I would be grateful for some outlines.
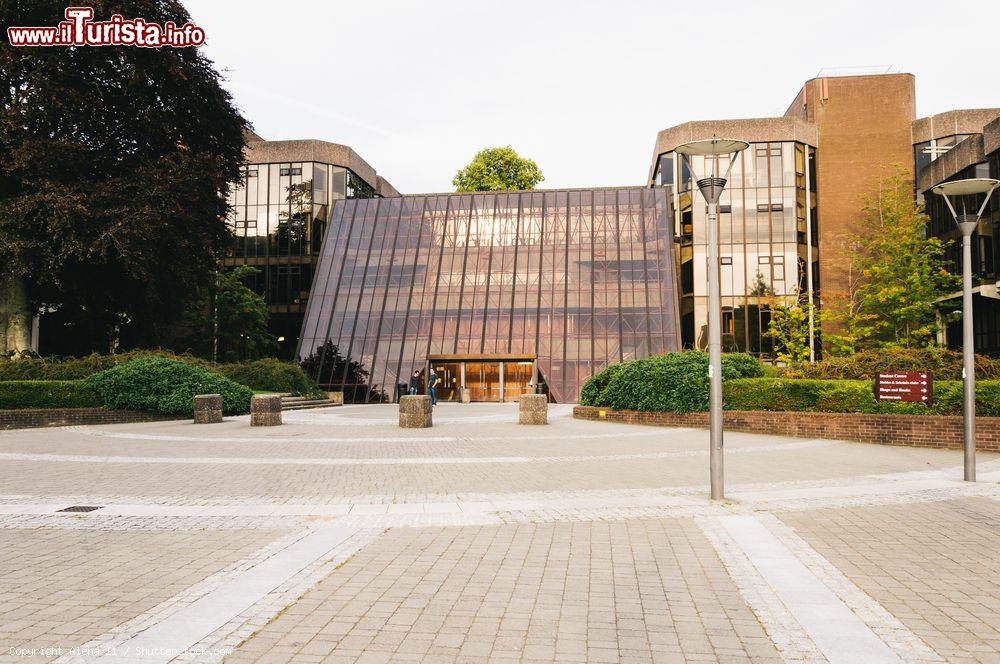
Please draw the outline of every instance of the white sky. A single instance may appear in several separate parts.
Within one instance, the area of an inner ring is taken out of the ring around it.
[[[482,147],[507,144],[538,162],[546,177],[543,188],[644,184],[657,130],[691,120],[781,115],[804,83],[822,68],[885,65],[916,75],[918,117],[956,108],[1000,107],[1000,81],[995,29],[1000,23],[1000,1],[832,0],[675,2],[668,0],[513,0],[499,1],[469,0],[183,0],[195,22],[207,30],[207,53],[224,73],[237,102],[258,133],[269,139],[315,138],[350,145],[403,193],[450,191],[452,175]]]

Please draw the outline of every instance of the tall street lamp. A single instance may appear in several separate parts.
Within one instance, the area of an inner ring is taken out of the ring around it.
[[[695,182],[707,202],[707,261],[709,294],[708,309],[708,326],[710,421],[710,465],[711,497],[714,501],[724,499],[723,447],[721,311],[719,242],[717,205],[738,154],[750,146],[747,142],[713,137],[712,139],[689,142],[675,148],[675,152],[688,157],[690,172],[695,173],[690,160],[692,156],[704,156],[706,174]],[[724,176],[719,176],[719,157],[728,154],[729,162]]]
[[[932,188],[932,193],[941,195],[961,231],[963,238],[963,299],[962,312],[963,334],[962,346],[963,354],[963,410],[964,432],[964,480],[972,482],[976,481],[975,464],[976,429],[975,420],[975,369],[972,289],[972,272],[971,235],[976,229],[992,193],[1000,184],[1000,180],[985,178],[975,178],[942,183]],[[967,197],[986,194],[976,214],[968,214],[966,208]],[[952,198],[959,197],[962,213],[957,214]]]

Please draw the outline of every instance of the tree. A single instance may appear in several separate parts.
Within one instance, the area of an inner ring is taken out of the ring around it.
[[[458,192],[481,191],[496,191],[532,189],[545,178],[541,171],[533,160],[521,157],[511,146],[503,147],[486,148],[477,153],[469,164],[457,172],[452,182]]]
[[[74,325],[77,334],[88,334],[87,347],[101,349],[158,344],[170,323],[180,318],[186,300],[206,285],[229,238],[225,223],[227,187],[238,179],[246,126],[211,63],[196,48],[79,47],[15,48],[8,45],[0,49],[0,231],[0,265],[4,265],[0,313],[0,353],[19,352],[26,346],[25,323],[43,309]],[[107,19],[114,13],[158,23],[184,24],[190,18],[178,0],[95,0],[95,19]],[[0,25],[56,25],[67,4],[53,0],[12,0],[0,6]]]
[[[958,287],[959,279],[947,271],[945,255],[947,244],[939,238],[926,236],[927,217],[913,197],[913,186],[902,167],[897,167],[895,172],[881,181],[876,191],[866,197],[860,227],[864,231],[851,237],[852,257],[848,269],[847,290],[827,299],[830,319],[839,323],[843,329],[827,336],[835,352],[849,353],[859,349],[928,347],[934,345],[936,333],[936,300]]]
[[[793,305],[776,304],[770,307],[771,316],[766,335],[773,339],[776,356],[779,361],[794,364],[808,361],[810,357],[809,334],[809,313],[812,308],[814,330],[818,329],[824,317],[819,309],[805,301],[801,301]]]
[[[265,299],[246,285],[246,281],[257,275],[260,271],[254,267],[245,265],[214,273],[214,281],[200,292],[197,298],[198,303],[187,316],[187,334],[188,348],[198,356],[221,362],[238,362],[272,356],[277,349],[276,339],[267,331],[269,314]]]

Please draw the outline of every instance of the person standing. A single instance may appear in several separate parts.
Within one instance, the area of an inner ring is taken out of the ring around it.
[[[436,374],[433,369],[431,369],[428,378],[427,382],[428,388],[428,393],[431,397],[432,401],[432,406],[435,406],[437,402],[436,387],[438,382],[438,378]]]
[[[420,381],[420,374],[419,370],[415,370],[412,375],[409,381],[409,385],[408,394],[412,396],[413,395],[417,395],[418,393]]]

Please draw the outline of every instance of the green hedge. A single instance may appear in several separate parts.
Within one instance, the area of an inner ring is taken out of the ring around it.
[[[112,355],[94,354],[80,358],[23,358],[15,360],[0,360],[0,380],[82,380],[94,374],[137,359],[154,356],[180,361],[225,376],[238,383],[259,391],[286,392],[305,395],[317,394],[318,389],[297,364],[273,359],[264,359],[246,362],[213,364],[203,359],[188,355],[178,355],[162,350],[138,350]]]
[[[962,409],[962,383],[958,381],[938,381],[934,383],[932,406],[916,403],[876,401],[872,381],[761,378],[735,380],[724,383],[724,408],[732,410],[804,411],[829,412],[959,415]],[[977,381],[977,414],[984,416],[1000,416],[1000,380]]]
[[[232,363],[213,365],[201,365],[206,369],[220,374],[235,382],[259,391],[285,392],[300,395],[315,395],[320,389],[311,381],[298,364],[283,361],[271,358],[241,363]]]
[[[104,404],[98,392],[80,381],[0,381],[0,409],[55,408],[73,408],[100,407]]]
[[[223,412],[227,414],[246,413],[249,409],[252,390],[221,375],[208,372],[199,367],[165,357],[149,356],[127,362],[89,376],[84,382],[99,393],[105,405],[112,409],[129,409],[158,411],[166,414],[191,416],[193,412],[193,396],[200,394],[221,394],[223,404]]]
[[[603,406],[619,410],[632,410],[689,412],[708,409],[708,354],[700,352],[682,352],[649,357],[611,366],[590,379],[581,391],[581,404],[586,405]],[[757,359],[745,354],[729,354],[723,356],[723,380],[764,376],[765,369]]]
[[[731,410],[755,410],[960,415],[962,407],[962,384],[960,380],[935,380],[932,406],[917,403],[883,402],[875,400],[873,380],[835,380],[768,376],[772,373],[754,357],[743,354],[725,354],[723,358],[723,380],[724,408]],[[708,356],[700,351],[660,355],[610,366],[589,379],[581,389],[581,404],[615,409],[657,412],[692,412],[708,410]],[[890,352],[878,370],[914,370],[920,366],[950,367],[954,360],[949,351],[934,351],[938,364],[931,362],[926,351],[906,351],[894,355]],[[1000,380],[977,380],[977,414],[984,416],[1000,416]],[[874,360],[858,353],[852,371],[865,371]],[[850,364],[841,362],[836,370],[847,372]],[[984,366],[989,370],[991,358],[985,358]]]
[[[962,380],[962,353],[945,349],[934,348],[929,349],[884,349],[859,352],[853,355],[832,357],[813,363],[802,363],[784,367],[775,367],[773,373],[779,377],[817,379],[873,380],[878,372],[930,371],[935,381]],[[1000,379],[1000,360],[986,356],[976,356],[976,375],[978,379]]]

